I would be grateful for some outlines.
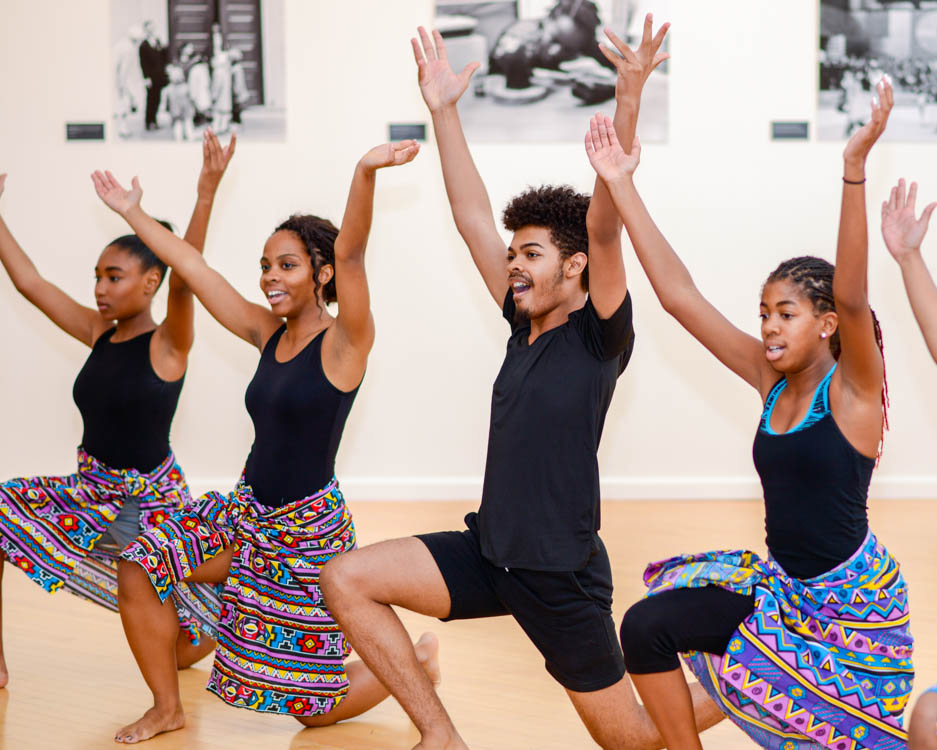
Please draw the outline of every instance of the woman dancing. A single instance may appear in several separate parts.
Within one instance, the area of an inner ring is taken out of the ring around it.
[[[888,201],[882,203],[882,232],[887,249],[899,265],[911,307],[932,358],[937,362],[937,288],[921,254],[921,247],[932,214],[937,203],[927,205],[918,219],[915,215],[917,184],[913,182],[907,190],[903,178],[892,190]],[[909,722],[909,740],[911,750],[937,750],[937,685],[924,693],[916,703]]]
[[[901,747],[906,740],[900,717],[908,699],[913,676],[907,590],[896,562],[868,529],[865,501],[884,426],[884,367],[879,329],[867,299],[867,234],[864,184],[866,156],[884,129],[893,100],[891,87],[884,80],[878,87],[881,106],[873,105],[872,120],[853,135],[845,149],[842,201],[836,267],[814,256],[785,260],[768,278],[760,294],[761,342],[733,326],[699,292],[681,261],[652,221],[631,180],[640,158],[639,142],[625,155],[607,122],[595,117],[585,143],[591,163],[607,184],[641,262],[663,307],[719,359],[759,392],[765,404],[753,453],[764,491],[769,560],[745,551],[726,551],[676,557],[647,567],[645,578],[650,594],[627,612],[620,628],[626,667],[670,749],[702,748],[694,725],[690,695],[676,655],[687,653],[689,665],[723,711],[762,747],[787,750],[822,747],[842,749]]]
[[[360,385],[375,334],[363,259],[371,223],[376,170],[412,161],[419,149],[414,140],[372,148],[357,164],[340,232],[325,218],[295,214],[276,228],[262,249],[260,285],[271,309],[248,302],[192,248],[144,213],[140,206],[142,191],[135,177],[128,192],[108,173],[94,173],[95,187],[106,204],[119,213],[192,288],[202,303],[221,324],[259,349],[262,357],[245,397],[256,435],[242,476],[233,493],[210,492],[127,547],[119,571],[121,586],[120,609],[127,637],[155,703],[140,719],[116,732],[117,742],[134,743],[183,726],[184,720],[172,650],[178,625],[165,600],[181,582],[223,583],[223,609],[216,628],[218,646],[208,688],[229,704],[258,711],[291,715],[308,726],[325,725],[358,715],[389,695],[361,661],[343,665],[349,651],[343,634],[324,605],[319,588],[319,569],[330,558],[355,547],[355,529],[334,475],[334,462],[345,422]],[[415,648],[431,679],[438,681],[436,637],[427,634]],[[326,304],[338,301],[338,315],[330,316]]]
[[[191,292],[177,274],[170,274],[167,316],[158,326],[152,317],[152,301],[167,269],[137,235],[120,236],[104,248],[95,267],[97,310],[82,305],[41,276],[0,217],[0,259],[18,291],[63,330],[92,349],[75,382],[73,394],[84,424],[77,473],[66,476],[19,478],[0,484],[0,575],[3,557],[50,593],[62,588],[117,612],[117,561],[120,550],[140,533],[156,525],[191,500],[184,476],[170,449],[169,436],[193,340],[193,302]],[[206,131],[195,206],[186,234],[187,243],[201,253],[216,190],[235,149],[235,139],[223,150],[214,134]],[[214,647],[209,638],[200,642],[199,633],[218,601],[210,586],[180,588],[175,600],[186,599],[183,634],[175,640],[174,667],[190,666]],[[8,671],[0,642],[0,688],[8,683]],[[0,195],[6,180],[0,174]]]

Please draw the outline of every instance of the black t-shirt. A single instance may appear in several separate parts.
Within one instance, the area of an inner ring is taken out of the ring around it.
[[[600,523],[600,497],[597,452],[606,414],[618,378],[630,360],[634,339],[630,293],[611,317],[602,321],[589,299],[584,307],[571,313],[567,322],[540,335],[529,345],[530,321],[516,322],[512,290],[508,291],[502,312],[513,328],[503,365],[494,384],[484,485],[478,518],[482,555],[498,566],[548,571],[567,571],[583,569],[592,553]]]

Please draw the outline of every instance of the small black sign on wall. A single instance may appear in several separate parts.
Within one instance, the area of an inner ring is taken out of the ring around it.
[[[79,140],[93,140],[104,141],[104,123],[66,123],[66,138],[68,141]]]
[[[389,140],[394,141],[408,140],[411,139],[419,141],[426,141],[426,125],[423,123],[394,123],[389,125]]]
[[[807,121],[771,121],[771,134],[772,140],[808,140],[809,126]]]

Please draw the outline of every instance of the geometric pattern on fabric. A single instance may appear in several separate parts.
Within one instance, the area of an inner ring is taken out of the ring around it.
[[[823,747],[835,750],[896,750],[908,746],[901,716],[910,696],[914,674],[912,662],[913,640],[909,631],[908,591],[897,562],[871,533],[850,560],[813,579],[793,579],[773,560],[764,561],[750,551],[723,551],[676,557],[648,566],[644,577],[649,597],[666,590],[716,585],[745,595],[754,591],[755,607],[730,638],[726,653],[718,656],[695,651],[684,655],[689,667],[724,712],[760,746],[774,750],[804,750]]]
[[[316,494],[280,507],[268,507],[257,502],[243,475],[236,489],[227,495],[212,491],[127,546],[121,557],[141,564],[162,601],[196,568],[234,544],[232,563],[222,590],[222,611],[213,635],[217,642],[214,665],[206,688],[231,705],[262,712],[306,716],[329,713],[347,693],[349,685],[343,664],[351,647],[324,604],[319,585],[320,568],[331,558],[356,547],[355,527],[335,478]]]
[[[113,611],[117,611],[117,562],[120,552],[115,546],[96,545],[109,526],[117,517],[127,497],[139,498],[139,530],[143,533],[183,507],[191,499],[184,476],[172,453],[152,472],[141,473],[134,469],[114,469],[97,460],[79,447],[77,473],[63,476],[16,478],[0,484],[0,547],[10,562],[46,591],[53,593],[63,588],[74,594]],[[186,599],[193,616],[179,623],[197,645],[199,630],[204,631],[219,614],[220,605],[215,587],[199,584],[181,588],[176,594],[176,599]]]

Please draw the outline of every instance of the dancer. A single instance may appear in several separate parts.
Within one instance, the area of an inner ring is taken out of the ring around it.
[[[896,187],[892,188],[889,200],[882,204],[882,233],[887,249],[899,265],[907,294],[915,317],[932,358],[937,362],[937,289],[921,254],[921,245],[926,234],[930,219],[937,203],[927,205],[919,218],[915,219],[915,205],[917,193],[917,185],[914,181],[906,192],[906,182],[902,178]]]
[[[325,725],[358,715],[384,699],[389,693],[361,662],[342,665],[349,651],[342,633],[323,604],[318,585],[319,569],[328,559],[355,547],[355,528],[334,475],[334,462],[344,425],[360,385],[375,334],[363,261],[371,220],[376,170],[412,161],[419,149],[415,141],[407,141],[374,147],[357,164],[340,232],[327,219],[296,214],[278,226],[263,247],[260,284],[271,309],[248,302],[188,244],[166,231],[140,208],[142,191],[135,177],[131,191],[124,190],[109,173],[93,175],[97,191],[187,283],[212,315],[230,331],[260,349],[261,359],[245,397],[256,435],[244,472],[233,493],[210,492],[127,547],[120,565],[120,609],[128,641],[154,699],[153,707],[136,721],[116,732],[117,742],[134,743],[185,724],[172,648],[177,625],[166,599],[182,581],[223,583],[223,613],[216,627],[218,645],[208,688],[228,704],[264,712],[292,715],[308,726]],[[436,637],[426,634],[416,646],[430,679],[438,681]],[[340,310],[333,319],[326,304],[338,301]]]
[[[901,746],[907,738],[900,721],[913,680],[907,590],[897,563],[867,528],[866,498],[884,426],[884,371],[880,331],[867,299],[867,237],[864,182],[866,157],[884,129],[893,101],[892,88],[883,80],[878,89],[882,107],[873,105],[872,120],[852,136],[845,149],[842,206],[836,266],[809,256],[785,261],[768,277],[761,294],[761,342],[734,327],[700,294],[683,264],[652,221],[631,180],[641,155],[637,138],[630,154],[624,154],[609,123],[597,115],[585,142],[590,161],[611,192],[639,258],[663,307],[730,369],[759,391],[765,406],[753,449],[764,490],[769,561],[743,551],[681,556],[650,565],[645,574],[650,596],[632,607],[623,619],[621,635],[626,667],[670,749],[701,748],[678,655],[689,652],[689,665],[727,714],[763,748],[877,748]]]
[[[389,688],[422,733],[421,749],[466,747],[420,666],[392,604],[445,620],[512,615],[544,656],[547,672],[564,687],[592,736],[604,748],[659,748],[663,743],[648,716],[638,705],[627,681],[611,614],[612,581],[608,556],[598,534],[600,509],[597,452],[602,426],[617,380],[630,359],[633,343],[632,313],[620,243],[621,224],[602,184],[591,200],[567,187],[543,186],[514,197],[503,213],[505,228],[514,233],[510,248],[499,237],[486,191],[465,142],[456,107],[477,64],[456,75],[449,65],[441,34],[434,32],[434,40],[420,27],[421,42],[412,40],[422,94],[432,116],[454,220],[490,293],[511,327],[506,356],[494,386],[484,485],[480,510],[465,517],[467,531],[450,531],[382,542],[330,562],[321,580],[328,605],[361,657]],[[641,89],[648,75],[666,56],[658,52],[667,27],[652,36],[652,19],[647,17],[642,44],[630,63],[620,62],[618,118],[623,130],[633,135]],[[704,728],[722,717],[700,689],[700,723]],[[620,49],[628,48],[610,32],[609,39]],[[619,55],[602,48],[611,62]]]
[[[911,716],[909,724],[909,750],[937,750],[937,685],[929,689],[918,699]]]
[[[60,328],[93,349],[75,382],[74,398],[82,417],[84,432],[78,452],[78,472],[68,476],[20,478],[0,484],[0,576],[3,557],[50,593],[62,588],[117,612],[117,560],[121,549],[139,534],[162,521],[190,500],[186,482],[169,446],[169,431],[182,386],[193,335],[193,304],[191,292],[175,273],[170,276],[166,319],[157,326],[152,317],[151,303],[167,269],[140,238],[132,234],[117,238],[104,249],[95,268],[97,310],[83,306],[41,276],[0,218],[0,259],[17,289]],[[186,234],[187,241],[201,253],[216,190],[235,149],[234,140],[224,150],[212,133],[206,133],[196,203]],[[182,669],[204,656],[213,646],[211,640],[198,638],[217,606],[217,597],[209,587],[180,588],[176,598],[186,600],[183,634],[175,642],[175,664]],[[0,687],[7,685],[8,673],[0,642]],[[0,174],[0,195],[6,180]]]

